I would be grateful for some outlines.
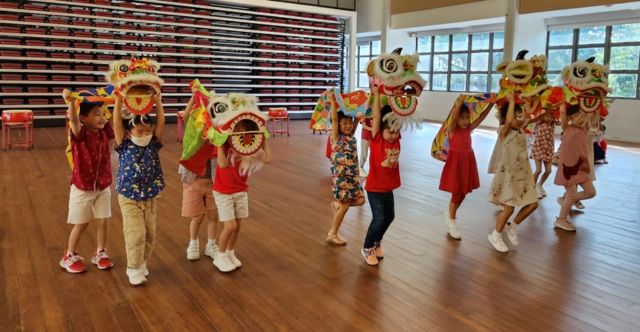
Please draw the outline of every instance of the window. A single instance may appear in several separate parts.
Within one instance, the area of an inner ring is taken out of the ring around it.
[[[620,98],[638,98],[640,61],[640,23],[631,23],[606,26],[597,26],[569,29],[549,30],[547,41],[548,77],[551,84],[562,85],[560,74],[563,67],[577,60],[584,60],[592,56],[596,58],[596,63],[609,64],[609,83],[611,90],[610,96]]]
[[[381,44],[380,40],[371,40],[373,41],[358,42],[356,58],[357,66],[356,87],[359,88],[369,89],[369,84],[367,72],[367,68],[368,62],[377,57],[381,54]]]
[[[449,35],[422,36],[417,38],[416,45],[420,60],[417,70],[427,82],[424,90],[441,91],[480,92],[497,91],[501,74],[495,72],[495,67],[502,61],[504,40],[503,32],[485,32],[483,33],[465,33]]]

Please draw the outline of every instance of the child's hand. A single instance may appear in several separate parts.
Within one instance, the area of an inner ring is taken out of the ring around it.
[[[64,100],[70,103],[76,102],[74,101],[76,100],[75,96],[72,95],[70,90],[66,89],[64,89],[62,93],[62,96]]]
[[[159,94],[156,94],[152,95],[151,100],[152,98],[152,100],[156,105],[161,104],[161,94],[157,93]]]
[[[379,87],[376,83],[376,85],[373,85],[372,89],[371,87],[371,92],[373,96],[378,97],[379,95]]]
[[[506,95],[507,101],[510,103],[514,103],[515,99],[515,97],[513,93],[510,93]]]

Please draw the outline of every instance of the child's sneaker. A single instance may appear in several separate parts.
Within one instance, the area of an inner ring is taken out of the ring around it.
[[[543,198],[547,196],[547,194],[543,187],[541,185],[540,187],[540,193],[541,193]]]
[[[570,232],[576,231],[576,227],[569,221],[567,219],[563,219],[557,218],[554,224],[554,228],[559,228],[568,231],[572,231]]]
[[[458,229],[455,221],[451,219],[448,211],[444,211],[444,216],[449,235],[454,239],[458,240],[461,239],[461,235]]]
[[[228,253],[221,253],[218,251],[216,251],[215,256],[213,260],[213,265],[217,267],[221,272],[230,272],[236,269],[236,267],[230,259]]]
[[[198,241],[197,240],[193,241],[194,240],[190,241],[189,245],[187,249],[187,259],[193,261],[193,260],[197,260],[200,258],[199,245]]]
[[[214,259],[215,254],[218,250],[218,246],[214,244],[207,244],[205,249],[205,253],[204,254],[212,259]]]
[[[504,242],[501,234],[494,230],[493,232],[488,235],[488,239],[494,248],[498,251],[503,253],[507,253],[509,251],[508,248]]]
[[[60,261],[60,267],[64,269],[70,273],[80,273],[85,271],[86,267],[83,261],[85,259],[76,253],[66,253]]]
[[[540,185],[536,185],[537,198],[540,199],[542,199],[544,197],[543,192],[543,190],[541,186]]]
[[[374,248],[362,248],[361,252],[365,260],[368,265],[373,266],[378,265],[379,262],[377,256],[376,258],[376,253]]]
[[[129,282],[130,284],[135,286],[140,285],[146,282],[147,280],[145,276],[144,277],[144,272],[141,265],[141,267],[137,268],[135,268],[127,267],[126,272],[127,277],[128,275]]]
[[[384,258],[384,254],[383,250],[381,246],[381,242],[374,242],[374,246],[376,258],[379,260],[383,259]]]
[[[234,250],[232,250],[227,252],[229,255],[230,260],[234,265],[237,268],[241,267],[242,265],[241,261],[236,257]]]
[[[90,261],[94,264],[101,270],[112,268],[114,265],[112,261],[108,255],[106,249],[102,249],[102,250],[97,251],[96,256],[95,254]]]
[[[517,232],[517,225],[513,224],[507,224],[505,227],[507,235],[508,238],[512,245],[516,246],[520,244],[519,243]]]
[[[585,207],[581,201],[578,201],[574,203],[574,206],[578,209],[582,210],[586,208]]]

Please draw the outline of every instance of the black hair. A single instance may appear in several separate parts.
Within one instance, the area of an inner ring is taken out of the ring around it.
[[[470,110],[467,105],[463,103],[460,107],[459,114],[468,113],[470,113]]]
[[[101,107],[104,105],[102,102],[81,102],[79,105],[79,115],[88,116],[90,112],[96,108]]]
[[[505,123],[507,114],[508,113],[509,103],[504,103],[506,104],[503,104],[500,110],[500,125],[502,125]],[[517,104],[515,104],[514,107],[514,113],[522,110],[522,109],[521,105]]]
[[[135,126],[142,125],[151,125],[155,124],[155,117],[152,117],[146,114],[144,115],[136,115],[129,119],[122,119],[124,128],[128,131],[131,131]]]
[[[566,114],[569,116],[573,115],[580,111],[580,108],[578,104],[570,104],[568,108],[567,109]]]
[[[381,129],[390,129],[390,125],[388,121],[382,120],[385,116],[393,111],[390,105],[386,105],[381,108]]]

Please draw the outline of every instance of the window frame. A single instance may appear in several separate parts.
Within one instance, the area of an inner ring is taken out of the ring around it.
[[[428,87],[424,90],[442,92],[455,92],[486,93],[491,92],[491,84],[493,76],[502,76],[494,69],[498,64],[494,62],[494,53],[502,53],[504,59],[504,44],[499,48],[494,47],[494,33],[505,33],[501,30],[493,31],[481,31],[443,34],[437,34],[421,36],[416,36],[416,49],[419,56],[429,56],[429,71],[418,71],[419,74],[428,75],[427,83]],[[471,63],[473,54],[488,53],[488,64],[486,70],[472,70]],[[471,76],[472,74],[486,75],[487,78],[484,91],[470,91]],[[489,48],[473,50],[473,35],[489,33]],[[466,54],[467,58],[466,65],[466,70],[458,71],[452,69],[452,59],[455,54]],[[453,50],[453,35],[467,34],[467,50]],[[462,90],[451,90],[451,75],[461,74],[465,75],[465,88]],[[446,55],[448,58],[448,65],[446,71],[434,69],[434,59],[436,55]],[[433,75],[446,75],[447,82],[445,90],[434,90],[433,85]],[[448,48],[446,51],[435,51],[435,40],[436,36],[447,36],[449,41]],[[426,51],[419,50],[420,38],[430,38],[430,48]]]
[[[545,54],[549,60],[549,50],[567,49],[571,49],[572,53],[571,58],[571,63],[582,59],[578,59],[578,52],[580,49],[593,48],[603,48],[603,64],[610,65],[611,55],[611,48],[630,46],[640,47],[640,40],[628,42],[612,42],[611,38],[612,34],[613,26],[617,25],[632,24],[638,24],[639,22],[628,22],[626,23],[603,25],[595,24],[591,26],[580,26],[572,28],[560,28],[554,29],[550,27],[547,30],[546,50]],[[580,29],[588,27],[600,27],[605,26],[605,39],[603,43],[599,43],[579,44],[580,36]],[[638,69],[634,70],[615,70],[609,69],[609,77],[613,74],[634,74],[637,76],[636,80],[635,97],[624,97],[608,95],[607,98],[615,99],[640,100],[640,55],[638,61]],[[563,30],[571,29],[573,33],[572,45],[550,46],[550,37],[552,31]],[[558,70],[551,70],[547,69],[547,75],[561,75],[562,69]]]
[[[367,75],[366,65],[364,66],[364,70],[360,71],[361,66],[360,65],[361,58],[367,57],[367,64],[373,59],[380,56],[382,50],[380,46],[380,53],[373,53],[373,43],[376,42],[381,43],[381,39],[377,39],[373,38],[375,39],[370,39],[357,41],[356,45],[357,53],[355,54],[356,60],[355,76],[356,81],[354,87],[358,89],[369,89],[369,85],[364,86],[360,86],[360,75],[363,74]],[[361,55],[360,50],[363,45],[368,45],[369,49],[368,54]]]

